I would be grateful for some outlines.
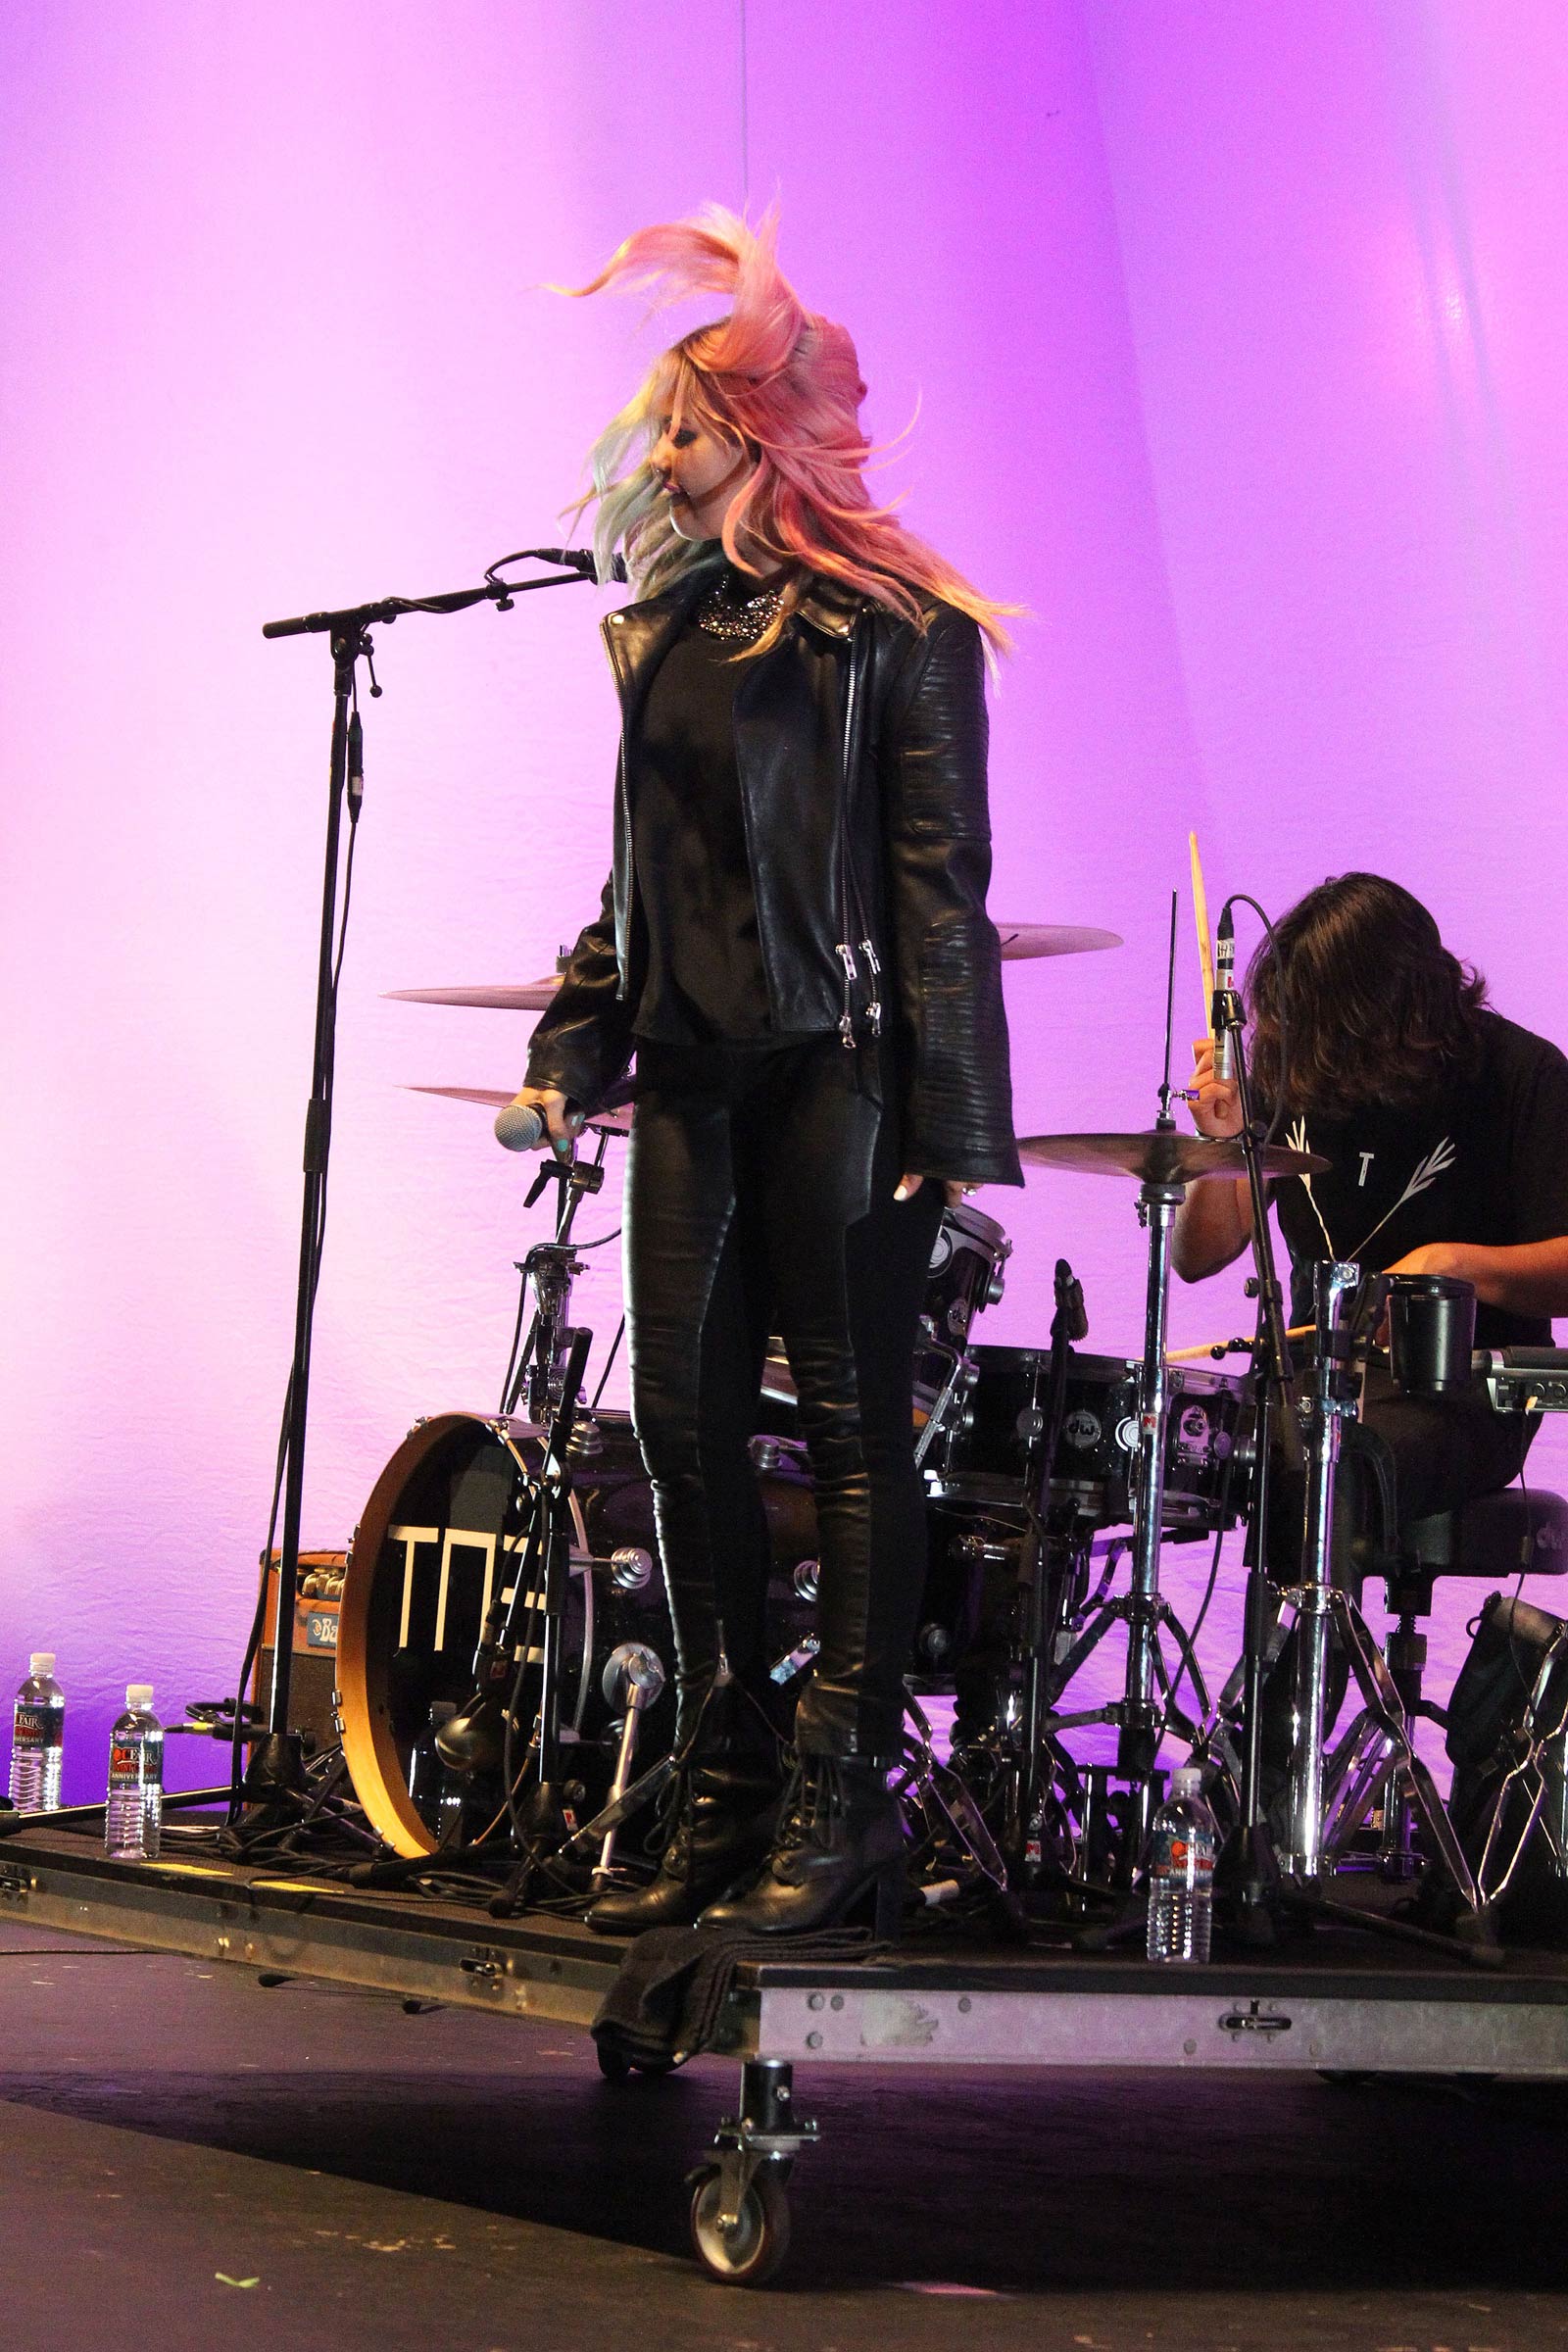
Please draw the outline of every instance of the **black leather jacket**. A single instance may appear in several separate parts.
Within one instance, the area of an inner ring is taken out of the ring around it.
[[[976,623],[953,608],[933,603],[924,631],[835,584],[818,578],[792,614],[776,647],[746,663],[734,700],[737,756],[763,968],[774,1026],[783,1034],[837,1029],[895,1089],[904,1167],[930,1177],[1019,1184],[998,936],[984,909],[991,861],[986,771],[988,732],[982,645]],[[558,1088],[591,1111],[625,1069],[636,1045],[632,1027],[643,982],[630,816],[640,711],[653,674],[712,575],[705,566],[661,595],[609,615],[603,631],[621,701],[622,729],[615,796],[613,862],[598,917],[581,932],[558,996],[533,1035],[528,1083]]]

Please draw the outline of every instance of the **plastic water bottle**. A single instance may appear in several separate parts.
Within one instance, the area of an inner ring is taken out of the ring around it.
[[[56,1653],[31,1653],[28,1674],[19,1689],[15,1705],[9,1789],[13,1803],[23,1812],[52,1811],[60,1805],[65,1696],[54,1675]]]
[[[105,1841],[106,1854],[119,1859],[156,1859],[160,1848],[163,1785],[164,1730],[152,1709],[153,1687],[143,1684],[126,1687],[126,1711],[116,1722],[111,1737]]]
[[[1202,1777],[1199,1768],[1185,1767],[1172,1774],[1169,1794],[1153,1819],[1151,1841],[1147,1941],[1148,1958],[1161,1962],[1206,1962],[1209,1957],[1217,1834],[1216,1823],[1201,1793]]]

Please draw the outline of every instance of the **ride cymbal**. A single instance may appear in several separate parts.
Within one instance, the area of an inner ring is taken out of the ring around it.
[[[1126,1133],[1045,1135],[1017,1139],[1020,1158],[1027,1164],[1063,1171],[1127,1177],[1144,1183],[1186,1184],[1213,1177],[1246,1175],[1246,1164],[1239,1139],[1213,1140],[1193,1134],[1155,1129]],[[1268,1179],[1325,1172],[1331,1163],[1321,1155],[1270,1145],[1260,1152],[1261,1173]]]

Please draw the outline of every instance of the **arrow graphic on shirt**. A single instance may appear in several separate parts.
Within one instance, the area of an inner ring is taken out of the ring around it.
[[[1430,1188],[1456,1160],[1456,1151],[1451,1139],[1444,1137],[1417,1166],[1397,1199],[1349,1254],[1352,1262],[1359,1260],[1370,1243],[1408,1201]],[[1302,1175],[1300,1179],[1331,1255],[1338,1255],[1313,1192],[1311,1175]],[[1298,1116],[1288,1131],[1288,1141],[1294,1150],[1308,1151],[1305,1116]]]
[[[1334,1247],[1313,1191],[1311,1173],[1303,1173],[1299,1179],[1320,1228],[1331,1259],[1335,1256]],[[1307,1152],[1305,1115],[1298,1115],[1287,1132],[1287,1141],[1291,1148],[1303,1153]]]

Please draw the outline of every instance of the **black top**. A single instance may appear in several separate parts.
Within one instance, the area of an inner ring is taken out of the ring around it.
[[[651,683],[641,716],[632,811],[632,845],[638,896],[647,930],[647,976],[632,1025],[639,1037],[672,1043],[760,1040],[770,1036],[770,1018],[734,739],[734,695],[745,666],[733,659],[740,649],[690,621],[671,645]]]
[[[1292,1321],[1311,1320],[1311,1264],[1330,1255],[1381,1271],[1424,1244],[1447,1242],[1505,1248],[1568,1235],[1568,1059],[1553,1044],[1491,1012],[1482,1013],[1483,1060],[1475,1076],[1440,1085],[1428,1100],[1396,1107],[1371,1102],[1341,1120],[1310,1113],[1288,1120],[1280,1139],[1329,1157],[1330,1172],[1276,1185],[1279,1221],[1293,1264]],[[1480,1348],[1551,1344],[1550,1322],[1483,1304],[1477,1307],[1476,1344]]]

